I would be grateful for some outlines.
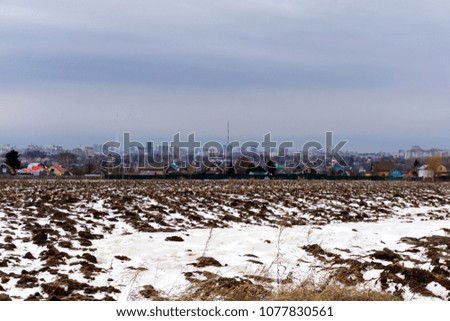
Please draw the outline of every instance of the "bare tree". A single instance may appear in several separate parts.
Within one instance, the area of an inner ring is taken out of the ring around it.
[[[439,156],[429,157],[427,164],[427,170],[431,175],[433,178],[433,180],[436,175],[436,173],[441,165],[442,165],[442,158]]]
[[[69,152],[64,152],[60,154],[59,155],[59,160],[62,166],[67,169],[71,167],[72,165],[76,164],[77,160],[77,156]]]

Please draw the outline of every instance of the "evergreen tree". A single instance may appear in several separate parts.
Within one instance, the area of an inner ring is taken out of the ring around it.
[[[14,150],[12,150],[6,154],[5,157],[5,164],[9,165],[12,168],[16,170],[21,168],[21,163],[19,159],[19,155],[20,156],[18,152]]]
[[[266,162],[266,166],[268,171],[271,175],[275,175],[277,170],[275,162],[274,162],[270,159]]]

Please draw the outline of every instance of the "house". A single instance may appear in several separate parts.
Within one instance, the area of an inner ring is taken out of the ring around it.
[[[431,172],[431,171],[428,170],[428,165],[423,165],[419,167],[418,166],[417,172],[417,176],[422,179],[432,178],[433,176]]]
[[[417,173],[414,173],[410,171],[411,172],[407,172],[409,173],[404,174],[403,178],[406,180],[412,180],[416,178],[417,177]]]
[[[54,164],[52,165],[46,169],[49,174],[53,176],[59,176],[68,175],[72,175],[72,173],[71,173],[61,166],[56,164]]]
[[[202,174],[224,174],[225,170],[225,169],[220,163],[216,162],[215,163],[211,163],[206,165],[202,170]]]
[[[434,171],[428,169],[428,165],[424,165],[419,167],[418,170],[418,177],[424,179],[432,179],[435,177],[439,177],[448,176],[449,173],[447,167],[441,164]]]
[[[138,174],[144,176],[162,176],[165,174],[165,170],[162,166],[161,168],[139,168],[138,170]]]
[[[172,163],[171,166],[165,165],[164,163],[160,163],[152,161],[153,162],[146,163],[144,167],[138,167],[137,170],[138,175],[145,176],[164,176],[167,172],[172,173],[178,172],[178,166],[176,163]]]
[[[169,174],[167,175],[174,174],[172,175],[181,174],[189,174],[188,171],[188,169],[185,163],[181,162],[175,163],[177,162],[173,162],[173,163],[169,165],[164,168],[164,174]]]
[[[372,163],[370,171],[370,175],[373,176],[383,177],[387,177],[389,176],[391,171],[395,169],[395,166],[393,162],[389,161],[377,161]]]
[[[0,176],[4,175],[8,176],[13,175],[17,174],[16,173],[15,169],[8,165],[4,163],[0,163]]]
[[[304,169],[306,169],[301,165],[299,165],[297,166],[291,170],[291,173],[297,175],[303,174]]]
[[[235,174],[235,169],[232,163],[233,162],[229,160],[225,160],[222,164],[221,166],[223,169],[224,170],[224,174],[231,175]]]
[[[180,169],[180,167],[174,162],[171,164],[166,166],[164,170],[164,173],[167,174],[175,174],[179,173]]]
[[[352,176],[349,174],[351,173],[347,171],[342,167],[336,164],[333,168],[332,167],[331,174],[334,176],[342,176],[340,177],[347,176]]]
[[[390,177],[398,178],[403,177],[403,175],[400,170],[396,169],[394,169],[390,171],[389,176]]]
[[[235,173],[239,175],[247,174],[251,173],[249,172],[256,167],[255,165],[249,157],[242,156],[235,164]]]
[[[268,176],[270,173],[265,169],[261,166],[260,166],[250,169],[248,174],[252,176]]]
[[[317,173],[318,173],[316,169],[311,167],[306,167],[302,172],[303,175],[317,175]]]
[[[44,165],[41,163],[30,163],[27,167],[19,170],[17,170],[17,174],[24,175],[40,176],[40,175],[44,174],[45,170],[45,165]]]
[[[447,167],[441,164],[442,165],[439,165],[435,171],[435,176],[441,177],[446,176],[450,175],[449,174],[449,172],[447,168]]]
[[[287,169],[285,165],[277,164],[276,167],[276,174],[287,174],[289,173],[289,169]]]

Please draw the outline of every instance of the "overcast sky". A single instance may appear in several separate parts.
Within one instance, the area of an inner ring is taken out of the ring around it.
[[[131,132],[132,138],[143,140],[170,139],[175,132],[184,135],[195,132],[200,139],[226,139],[226,123],[231,122],[231,139],[260,139],[269,131],[277,141],[288,139],[301,143],[309,139],[323,137],[326,131],[334,131],[336,139],[350,139],[346,149],[365,151],[392,151],[418,144],[426,148],[436,146],[450,150],[450,2],[446,0],[227,0],[76,0],[0,0],[0,145],[10,143],[19,146],[31,144],[62,144],[68,147],[89,145],[115,139],[116,130]]]

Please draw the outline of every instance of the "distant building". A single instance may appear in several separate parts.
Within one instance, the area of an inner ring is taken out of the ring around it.
[[[390,171],[389,176],[391,177],[398,178],[403,177],[403,175],[401,171],[397,169],[394,169]]]
[[[391,171],[395,170],[395,166],[393,162],[389,161],[375,161],[377,162],[373,162],[371,166],[370,173],[371,176],[386,177],[390,176]]]
[[[305,166],[299,165],[295,167],[291,170],[291,173],[297,175],[303,174],[304,167]]]
[[[154,145],[153,147],[153,142],[147,142],[147,155],[152,155],[153,153]]]
[[[342,167],[338,165],[335,165],[332,169],[332,175],[335,176],[351,176],[349,171],[346,170]]]
[[[89,158],[91,158],[95,156],[95,151],[94,147],[85,147],[85,156]]]
[[[434,174],[438,177],[447,176],[449,175],[449,171],[448,171],[447,167],[441,164],[442,165],[439,165]]]
[[[413,146],[411,149],[407,150],[405,159],[422,158],[423,156],[423,149],[419,146],[415,145],[417,146]]]
[[[102,145],[96,144],[93,145],[93,146],[95,153],[100,154],[102,151]]]
[[[250,169],[248,174],[252,176],[266,176],[270,174],[268,171],[261,166],[260,166]]]
[[[39,176],[44,174],[45,172],[45,168],[44,164],[40,163],[30,163],[27,167],[16,171],[18,175],[19,174],[22,175],[26,175]]]
[[[243,156],[239,158],[239,160],[235,163],[234,170],[235,168],[235,173],[239,175],[248,174],[251,172],[249,171],[256,167],[252,160],[249,158],[245,156]]]
[[[158,168],[154,167],[156,168],[139,168],[138,171],[139,175],[146,176],[163,176],[165,173],[165,168],[161,167],[162,168]]]
[[[303,169],[302,174],[307,175],[317,175],[318,173],[317,169],[310,167],[305,167],[307,168]]]
[[[442,157],[448,156],[448,152],[438,148],[432,148],[428,150],[424,150],[419,146],[415,145],[410,149],[406,151],[405,158],[408,159],[416,159],[433,157],[437,156]]]
[[[59,145],[34,145],[30,144],[32,145],[28,145],[27,150],[30,151],[38,151],[46,153],[46,154],[55,155],[64,151],[63,147]]]
[[[205,174],[216,174],[216,175],[220,174],[224,174],[225,170],[224,165],[223,167],[221,163],[211,163],[207,165],[202,169],[202,173]]]
[[[47,168],[47,172],[51,175],[58,176],[68,175],[72,175],[71,173],[61,166],[56,164],[54,164]]]
[[[285,165],[277,164],[276,167],[276,174],[288,174],[289,170],[287,169]]]
[[[448,176],[449,174],[447,167],[443,165],[439,165],[435,171],[429,170],[428,169],[428,165],[423,165],[418,168],[418,177],[424,179],[431,179],[435,177],[441,177]]]
[[[16,147],[9,145],[11,144],[7,144],[3,146],[0,146],[0,154],[5,154],[12,150],[17,150],[17,148]]]
[[[72,152],[71,150],[72,154],[73,154],[79,157],[82,157],[86,155],[84,150],[80,148],[74,148],[73,150],[72,148]]]

